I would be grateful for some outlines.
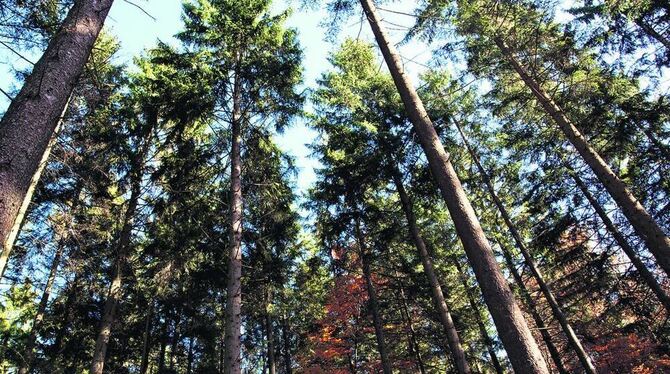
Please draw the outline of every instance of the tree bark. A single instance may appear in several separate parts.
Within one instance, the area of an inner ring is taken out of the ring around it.
[[[270,307],[272,303],[272,289],[269,285],[267,290],[266,311],[266,328],[267,348],[267,352],[268,374],[276,374],[276,367],[275,348],[272,313],[270,312]]]
[[[476,316],[476,321],[483,341],[487,348],[493,366],[497,374],[503,374],[504,372],[496,353],[493,343],[493,339],[489,335],[484,322],[481,316],[481,312],[470,287],[465,273],[462,268],[458,260],[454,257],[453,262],[457,270],[460,279],[466,293],[471,310]]]
[[[554,316],[557,320],[567,338],[569,344],[577,355],[580,362],[588,374],[595,374],[597,371],[590,357],[582,345],[555,297],[545,280],[526,245],[511,218],[506,208],[495,192],[495,188],[492,182],[477,155],[470,145],[460,125],[454,119],[454,123],[461,137],[466,148],[471,156],[494,203],[501,215],[509,231],[533,276],[537,282],[543,295],[547,300]]]
[[[372,314],[378,350],[381,358],[382,368],[384,374],[392,374],[392,365],[389,359],[385,341],[382,318],[380,313],[376,291],[372,279],[369,255],[360,226],[360,222],[357,220],[355,229],[360,251],[360,254],[369,302],[370,309]]]
[[[450,350],[452,358],[459,373],[463,374],[470,373],[470,369],[465,356],[457,330],[454,324],[439,281],[433,267],[433,263],[417,224],[413,209],[412,203],[404,187],[401,175],[396,165],[393,165],[393,180],[397,191],[400,197],[402,208],[409,226],[410,235],[418,252],[427,278],[431,287],[432,298],[438,314],[447,339],[447,345]]]
[[[35,176],[44,157],[48,157],[47,149],[50,141],[53,137],[68,100],[87,61],[113,0],[77,0],[73,5],[58,31],[51,40],[46,50],[27,78],[20,92],[10,104],[0,123],[0,242],[2,242],[3,255],[0,259],[0,275],[4,272],[5,264],[13,243],[12,230],[21,220],[20,211],[27,206],[27,197],[31,184],[36,183]]]
[[[241,374],[241,359],[240,355],[241,345],[241,305],[242,301],[241,288],[242,256],[241,248],[242,244],[242,234],[243,208],[241,171],[242,167],[241,154],[241,123],[242,119],[241,106],[241,79],[238,68],[236,69],[234,81],[232,122],[231,171],[231,182],[230,235],[226,310],[224,374]]]
[[[192,372],[193,362],[194,358],[193,347],[194,346],[193,337],[189,337],[188,353],[187,360],[187,374],[191,374]]]
[[[417,369],[418,369],[419,373],[423,374],[427,373],[425,367],[418,342],[417,335],[409,308],[407,303],[407,299],[405,294],[404,287],[399,280],[399,289],[400,297],[402,304],[402,316],[405,320],[410,334],[409,339],[409,348],[411,353],[415,356]]]
[[[568,171],[571,176],[582,193],[589,202],[605,226],[606,230],[612,235],[616,242],[630,260],[633,265],[642,278],[647,284],[657,297],[666,310],[670,312],[670,297],[657,281],[655,277],[643,262],[636,252],[631,246],[623,235],[617,228],[594,196],[590,192],[585,184],[582,180],[574,171],[569,168]]]
[[[489,243],[469,202],[446,152],[419,97],[412,85],[408,76],[404,73],[400,57],[394,47],[390,44],[381,24],[372,0],[360,0],[361,4],[404,104],[405,108],[428,160],[431,171],[439,187],[453,220],[458,235],[463,244],[470,263],[474,270],[485,300],[493,318],[502,341],[509,355],[510,361],[518,373],[548,373],[548,369],[541,352],[531,333],[495,259]]]
[[[67,228],[65,228],[65,232],[58,242],[57,248],[50,268],[50,272],[40,301],[36,315],[34,319],[30,334],[27,341],[24,356],[24,360],[18,371],[19,374],[27,374],[30,372],[35,356],[35,347],[37,338],[37,334],[41,331],[43,321],[51,292],[57,273],[58,268],[61,261],[62,255],[65,248],[65,242],[67,239]]]
[[[151,350],[151,345],[152,341],[151,336],[152,325],[153,315],[153,307],[152,307],[146,317],[144,333],[143,344],[140,369],[140,374],[146,374],[148,369],[149,363],[149,357]]]
[[[554,343],[548,330],[548,326],[544,322],[542,317],[537,309],[537,305],[532,297],[515,265],[510,251],[500,243],[498,243],[508,268],[513,277],[518,288],[538,329],[542,337],[546,347],[553,362],[560,374],[568,374],[569,372],[562,363],[561,359],[561,355]]]
[[[514,56],[512,51],[500,37],[495,37],[495,43],[504,55],[547,113],[555,122],[621,209],[631,224],[635,231],[643,240],[661,268],[670,276],[670,239],[623,182],[610,168],[562,110],[520,64]]]
[[[290,334],[290,330],[288,318],[284,317],[282,325],[283,350],[283,354],[285,370],[285,374],[292,374],[292,364],[291,351]]]

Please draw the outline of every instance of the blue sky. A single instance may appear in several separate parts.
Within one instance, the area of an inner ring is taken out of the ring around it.
[[[106,29],[118,38],[122,47],[118,57],[119,62],[132,64],[133,57],[154,46],[158,40],[172,44],[178,43],[172,36],[181,29],[181,0],[134,0],[133,3],[138,4],[156,20],[152,19],[131,3],[121,0],[116,0],[106,22]],[[324,41],[325,31],[319,24],[329,16],[324,10],[307,11],[299,9],[296,1],[293,16],[289,20],[289,26],[298,29],[301,44],[304,50],[305,86],[314,87],[317,78],[330,67],[327,58],[328,54],[336,49],[338,42],[332,44]],[[302,120],[276,139],[282,148],[296,158],[300,173],[296,184],[301,194],[315,181],[314,169],[320,166],[317,161],[309,157],[309,149],[304,145],[313,142],[315,135]],[[0,49],[0,88],[7,91],[17,87],[11,74],[12,69],[24,69],[30,66],[17,56],[5,49]],[[430,50],[419,42],[401,47],[401,54],[418,63],[408,61],[406,67],[414,77],[425,68],[421,66],[430,58]],[[361,16],[353,16],[344,26],[339,41],[347,37],[360,37],[367,40],[372,40],[368,25],[364,23],[361,28]],[[405,36],[399,25],[411,25],[413,18],[381,11],[383,16],[389,21],[389,32],[393,41],[399,41]],[[416,2],[403,0],[392,4],[394,10],[412,12]],[[277,0],[273,6],[278,12],[288,7],[289,1]],[[24,54],[34,62],[39,58],[39,51]],[[4,97],[0,99],[0,112],[6,108],[8,102]]]

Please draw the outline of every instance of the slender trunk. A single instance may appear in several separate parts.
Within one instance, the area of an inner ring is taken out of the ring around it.
[[[444,297],[443,291],[433,267],[433,264],[429,254],[424,240],[420,233],[413,210],[412,203],[404,187],[401,175],[396,165],[393,165],[393,180],[400,197],[402,207],[409,226],[410,235],[419,254],[427,278],[431,287],[432,297],[447,339],[447,345],[450,350],[452,358],[459,373],[464,374],[469,373],[470,371],[460,339]]]
[[[587,374],[595,374],[597,371],[590,357],[582,345],[555,297],[545,280],[516,227],[511,218],[507,210],[495,191],[495,187],[481,163],[477,155],[470,145],[458,122],[453,121],[460,134],[466,147],[474,162],[494,203],[501,215],[508,229],[533,276],[537,282],[541,291],[548,302],[554,316],[559,323],[570,345],[576,353]]]
[[[150,350],[151,352],[151,341],[152,343],[151,335],[153,316],[153,307],[149,312],[146,317],[144,333],[143,344],[140,369],[140,374],[146,374],[148,369]]]
[[[162,325],[161,338],[161,343],[159,352],[158,363],[158,373],[162,374],[165,369],[165,359],[167,344],[168,335],[167,337],[168,330],[167,324],[166,320]]]
[[[272,289],[269,285],[267,291],[266,321],[267,354],[268,372],[270,374],[276,374],[276,368],[275,347],[272,315],[270,311],[270,307],[272,303]]]
[[[384,335],[382,317],[381,319],[376,291],[373,283],[370,265],[370,258],[360,227],[360,222],[357,221],[355,230],[360,250],[360,255],[362,263],[363,273],[365,279],[370,308],[372,314],[378,350],[381,358],[382,368],[384,374],[392,374],[392,366],[388,356]]]
[[[284,317],[282,326],[283,344],[283,354],[285,370],[285,374],[292,374],[292,363],[291,352],[290,331],[288,318]]]
[[[410,352],[415,356],[417,368],[420,374],[425,374],[426,372],[425,366],[423,361],[418,342],[417,335],[409,308],[407,303],[407,299],[405,294],[404,287],[400,281],[399,287],[400,297],[402,305],[402,316],[405,320],[410,334],[409,339],[409,346]]]
[[[670,40],[657,31],[649,24],[641,18],[636,18],[634,21],[646,34],[660,43],[664,46],[666,50],[666,54],[670,54]]]
[[[645,209],[623,182],[610,168],[562,110],[548,95],[542,88],[526,71],[516,59],[510,49],[500,37],[496,37],[495,42],[522,80],[531,91],[544,109],[552,118],[621,209],[637,233],[642,239],[656,259],[659,266],[670,276],[670,239],[653,218]]]
[[[174,325],[171,344],[170,349],[170,355],[169,368],[172,372],[176,363],[179,346],[180,332],[181,314],[177,313],[174,321]]]
[[[189,340],[188,350],[187,363],[187,374],[191,374],[192,372],[193,362],[194,358],[193,347],[194,346],[193,337],[190,337]]]
[[[79,270],[76,270],[71,284],[68,288],[64,307],[63,309],[65,314],[61,326],[57,331],[53,346],[51,350],[55,356],[60,357],[62,354],[64,349],[63,344],[63,340],[67,334],[67,331],[69,326],[72,313],[72,305],[79,289],[79,281],[80,279]]]
[[[454,258],[453,262],[458,272],[462,284],[465,290],[471,310],[475,315],[479,331],[483,341],[487,348],[493,366],[497,374],[503,374],[504,372],[499,360],[496,354],[492,338],[489,335],[484,322],[481,316],[481,312],[470,287],[465,273],[462,268],[458,259]]]
[[[238,70],[236,71],[234,80],[232,121],[231,172],[231,182],[230,235],[226,310],[224,374],[241,374],[241,359],[240,355],[241,345],[241,305],[242,301],[241,288],[242,256],[241,250],[242,242],[242,219],[243,209],[241,171],[242,167],[241,154],[241,78]]]
[[[16,227],[20,212],[25,205],[26,197],[43,158],[56,129],[69,98],[86,63],[113,1],[114,0],[77,0],[73,5],[58,31],[51,40],[46,50],[27,78],[20,92],[10,104],[0,123],[0,240],[2,244],[3,256],[0,260],[0,275],[3,273],[10,248],[13,243],[10,239],[12,229]]]
[[[583,181],[574,171],[569,169],[569,173],[582,193],[586,198],[604,224],[606,229],[612,236],[634,266],[640,275],[657,297],[666,310],[670,312],[670,297],[657,281],[655,277],[628,242],[624,236],[613,223],[603,208],[599,203],[596,198],[592,195]]]
[[[34,318],[30,334],[27,341],[24,356],[24,361],[18,371],[19,374],[26,374],[30,372],[35,356],[35,348],[37,336],[41,329],[52,287],[54,283],[65,246],[65,242],[67,239],[67,230],[59,242],[50,268],[50,272],[39,304],[37,312]]]
[[[535,301],[532,297],[515,265],[510,251],[500,243],[498,243],[508,268],[513,277],[518,288],[538,329],[544,341],[550,356],[560,374],[568,374],[569,372],[564,366],[561,360],[561,355],[554,343],[548,329],[548,327],[544,322],[537,308],[537,305]]]
[[[427,157],[432,174],[438,185],[452,218],[458,235],[463,245],[481,288],[511,362],[516,371],[520,373],[547,373],[548,369],[541,352],[505,280],[477,218],[468,200],[446,152],[420,99],[403,69],[401,59],[394,47],[389,41],[379,19],[373,0],[359,0],[362,6],[404,104],[408,116],[412,122],[418,138]]]

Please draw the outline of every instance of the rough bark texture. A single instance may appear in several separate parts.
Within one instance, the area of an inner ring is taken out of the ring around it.
[[[666,310],[670,312],[670,297],[658,282],[652,273],[643,262],[621,232],[617,228],[611,220],[604,209],[590,192],[585,184],[577,174],[570,170],[569,172],[575,183],[593,208],[605,226],[606,229],[615,240],[634,266],[637,271],[657,297]]]
[[[65,246],[65,242],[67,239],[67,228],[66,231],[58,242],[57,248],[50,268],[50,272],[39,304],[37,312],[34,318],[30,334],[26,343],[26,347],[24,357],[24,361],[18,371],[19,374],[27,374],[30,372],[35,356],[35,347],[37,338],[37,334],[41,331],[43,321],[50,295],[54,283]]]
[[[3,247],[3,256],[0,260],[0,275],[4,270],[7,256],[13,241],[10,237],[12,228],[16,226],[21,208],[26,204],[26,197],[43,157],[54,134],[72,91],[87,61],[113,0],[77,0],[70,10],[61,27],[52,39],[43,55],[34,67],[16,98],[12,101],[0,123],[0,241]]]
[[[482,339],[487,348],[493,366],[497,374],[503,374],[504,372],[496,353],[493,340],[489,335],[485,324],[482,319],[479,307],[471,288],[468,283],[466,275],[457,259],[453,259],[453,262],[459,274],[459,278],[465,290],[471,310],[475,314],[478,327]]]
[[[372,314],[378,351],[379,351],[383,373],[386,374],[392,374],[392,365],[388,356],[385,340],[381,315],[379,309],[379,305],[375,288],[372,279],[370,264],[370,259],[359,222],[356,222],[356,234],[359,246],[363,271],[363,275],[365,279],[370,308]]]
[[[586,373],[592,374],[596,374],[596,369],[590,357],[582,345],[555,297],[545,280],[543,276],[511,218],[506,208],[495,191],[495,188],[492,182],[477,155],[470,145],[460,125],[455,121],[453,121],[462,138],[464,144],[472,158],[496,207],[500,213],[507,228],[513,238],[527,265],[538,284],[542,293],[547,300],[554,316],[557,320],[567,338],[568,343],[573,349],[577,355]]]
[[[548,326],[544,322],[537,308],[537,305],[526,286],[521,275],[517,269],[511,254],[507,248],[498,243],[500,247],[507,266],[514,279],[520,293],[523,298],[534,321],[542,337],[551,358],[559,373],[564,374],[568,374],[569,373],[562,363],[560,353],[555,345],[549,332]]]
[[[241,359],[240,355],[241,345],[241,305],[242,301],[241,288],[242,256],[241,248],[242,244],[242,219],[243,209],[241,171],[242,167],[241,154],[241,81],[238,73],[236,73],[234,85],[233,100],[231,162],[231,177],[230,240],[229,247],[226,313],[224,374],[239,374],[241,370]]]
[[[396,166],[393,175],[393,180],[401,200],[402,208],[408,223],[411,238],[418,252],[427,278],[431,287],[432,297],[445,333],[452,358],[459,373],[463,374],[470,373],[470,371],[460,339],[444,297],[443,291],[433,267],[432,259],[429,254],[424,240],[419,230],[413,210],[412,203],[404,187],[402,179],[399,171]]]
[[[454,222],[457,233],[464,247],[470,263],[473,268],[488,307],[494,320],[500,336],[515,370],[520,373],[548,373],[548,369],[541,352],[531,333],[496,261],[490,246],[468,200],[446,152],[421,101],[402,67],[402,62],[393,45],[390,44],[381,24],[372,0],[360,0],[361,4],[405,106],[406,112],[412,123],[428,160],[432,174],[439,187]]]
[[[540,104],[561,130],[618,205],[633,227],[635,231],[643,240],[661,268],[670,276],[670,239],[622,181],[611,169],[562,110],[530,75],[517,60],[512,51],[500,37],[495,37],[495,43],[525,84],[532,92]]]

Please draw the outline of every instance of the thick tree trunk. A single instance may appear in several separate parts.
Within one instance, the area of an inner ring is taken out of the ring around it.
[[[112,4],[114,0],[77,0],[73,5],[59,30],[52,39],[43,55],[34,67],[16,98],[11,102],[0,123],[0,240],[2,244],[3,256],[0,260],[0,275],[3,273],[10,248],[13,243],[10,239],[12,229],[16,226],[21,207],[26,205],[26,197],[43,158],[48,155],[46,151],[77,81],[82,72]]]
[[[517,269],[510,251],[500,243],[498,243],[508,268],[528,308],[528,310],[532,317],[542,337],[551,358],[559,373],[564,374],[568,374],[569,372],[564,366],[561,359],[561,355],[557,348],[553,342],[552,337],[549,332],[548,326],[544,322],[537,308],[537,305],[526,286],[521,275]]]
[[[146,316],[145,325],[142,352],[140,368],[140,374],[146,374],[148,369],[149,363],[149,357],[151,350],[151,344],[152,342],[151,335],[153,316],[153,310],[152,308]]]
[[[484,343],[487,348],[493,366],[497,374],[503,374],[504,372],[496,353],[493,342],[493,340],[489,335],[484,322],[481,316],[481,312],[477,302],[468,283],[468,280],[458,260],[454,258],[452,262],[453,262],[459,274],[459,277],[466,293],[471,310],[475,314],[478,327],[481,336]]]
[[[405,106],[406,111],[413,125],[428,160],[431,171],[441,191],[453,220],[458,235],[463,244],[470,263],[474,270],[485,300],[494,320],[513,367],[520,373],[548,373],[548,369],[541,352],[530,331],[496,261],[490,246],[468,200],[446,152],[419,97],[413,87],[408,76],[404,73],[401,60],[393,45],[389,43],[386,33],[383,29],[372,0],[360,0],[361,4]]]
[[[267,352],[268,374],[276,374],[275,342],[274,339],[273,322],[272,315],[270,309],[272,302],[272,289],[269,285],[267,292],[266,309],[266,328],[267,348]]]
[[[636,232],[640,236],[656,259],[659,266],[670,276],[670,239],[653,218],[635,197],[632,193],[594,149],[590,145],[586,139],[563,111],[528,73],[515,57],[510,49],[500,37],[495,37],[495,43],[504,55],[547,113],[556,123],[620,208],[631,224]]]
[[[413,320],[407,303],[407,299],[405,293],[404,287],[399,280],[399,288],[400,298],[402,305],[402,315],[403,319],[405,319],[409,333],[409,347],[410,351],[414,356],[416,361],[416,365],[419,373],[424,374],[426,373],[425,365],[423,360],[418,342],[417,334],[415,329]]]
[[[241,305],[242,301],[241,288],[242,256],[241,248],[242,244],[242,232],[243,208],[241,171],[242,167],[241,154],[241,78],[236,71],[234,84],[233,97],[232,130],[231,163],[231,180],[230,235],[227,292],[225,334],[225,349],[224,374],[241,374],[241,359],[240,355],[241,345]]]
[[[569,169],[569,173],[582,193],[589,202],[605,226],[606,229],[615,240],[634,266],[637,271],[657,297],[666,310],[670,312],[670,297],[657,281],[655,277],[628,242],[624,236],[613,223],[603,208],[599,203],[596,198],[592,195],[583,181],[574,171]]]
[[[27,374],[30,372],[35,356],[35,347],[38,333],[40,332],[51,292],[54,283],[65,246],[65,242],[67,239],[67,232],[68,228],[64,228],[65,231],[58,243],[56,251],[50,268],[50,272],[40,301],[26,345],[24,357],[24,361],[18,371],[19,374]]]
[[[370,256],[368,252],[360,226],[360,222],[356,222],[356,234],[360,251],[363,273],[365,279],[367,292],[369,301],[369,305],[371,310],[377,343],[377,347],[381,358],[382,368],[384,374],[392,374],[392,365],[388,356],[384,335],[382,318],[379,309],[379,305],[375,288],[372,279],[370,263]]]
[[[541,291],[548,302],[554,316],[560,324],[569,344],[576,353],[587,374],[594,374],[597,372],[595,366],[587,352],[586,352],[555,297],[545,280],[516,227],[504,205],[497,195],[493,184],[475,152],[470,145],[466,137],[457,121],[453,121],[463,140],[465,146],[477,167],[491,198],[501,215],[506,225],[534,278],[537,282]]]
[[[413,209],[412,203],[404,187],[400,172],[396,166],[391,166],[394,168],[393,173],[393,180],[400,197],[402,208],[408,223],[411,238],[418,252],[427,278],[431,287],[431,294],[447,339],[447,344],[450,350],[452,358],[459,373],[464,374],[469,373],[470,371],[460,339],[444,297],[443,291],[433,267],[433,264],[424,241],[417,224]]]
[[[283,319],[282,328],[283,352],[284,365],[285,369],[285,374],[292,374],[292,360],[291,349],[290,334],[290,330],[288,318],[284,317]]]

